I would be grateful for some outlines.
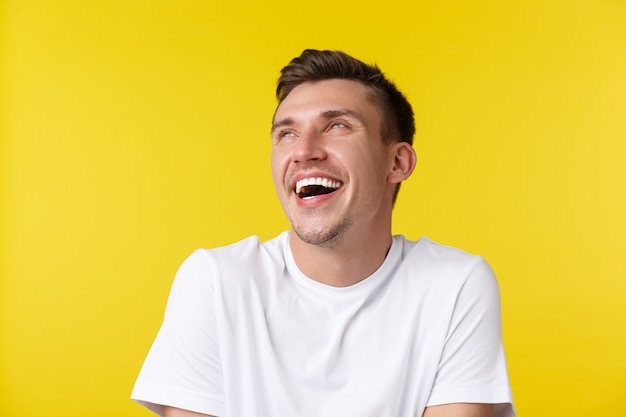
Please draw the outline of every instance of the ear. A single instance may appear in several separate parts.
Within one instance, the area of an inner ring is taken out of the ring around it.
[[[393,155],[393,163],[388,178],[388,183],[399,183],[410,177],[416,165],[417,157],[414,149],[408,142],[399,142],[392,145],[390,151]]]

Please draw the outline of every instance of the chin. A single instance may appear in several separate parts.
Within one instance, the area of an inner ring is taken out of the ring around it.
[[[319,230],[312,230],[298,227],[293,224],[292,229],[301,241],[308,244],[323,247],[337,247],[341,242],[346,232],[350,226],[350,222],[347,221],[330,228]]]

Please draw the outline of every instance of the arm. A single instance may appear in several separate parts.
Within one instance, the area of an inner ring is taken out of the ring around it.
[[[163,409],[164,413],[164,417],[215,417],[190,411],[172,407],[165,406]]]
[[[501,318],[499,289],[493,271],[483,259],[472,266],[466,279],[459,289],[449,322],[448,330],[434,384],[423,417],[475,417],[491,416],[494,412],[498,415],[514,417],[515,413],[512,407],[512,402],[501,335]],[[432,411],[427,408],[436,405]]]
[[[174,406],[208,415],[223,415],[224,402],[223,382],[217,333],[212,273],[214,269],[210,258],[198,250],[182,264],[172,285],[162,325],[150,350],[135,384],[131,398],[158,414],[164,415],[163,406]],[[180,414],[168,414],[175,417]]]
[[[491,417],[492,414],[493,404],[465,403],[453,403],[451,404],[446,404],[427,407],[422,417]]]

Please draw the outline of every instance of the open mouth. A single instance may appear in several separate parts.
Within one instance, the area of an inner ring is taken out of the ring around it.
[[[296,182],[295,191],[299,198],[306,199],[321,195],[328,194],[334,192],[343,185],[339,181],[335,181],[325,178],[306,178]]]

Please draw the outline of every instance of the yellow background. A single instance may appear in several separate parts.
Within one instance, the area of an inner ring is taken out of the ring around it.
[[[255,233],[267,240],[287,227],[274,193],[269,170],[269,124],[275,104],[273,92],[279,69],[304,48],[342,49],[366,61],[378,63],[408,95],[417,113],[419,167],[400,193],[393,229],[415,239],[422,235],[484,255],[495,268],[502,288],[504,339],[519,416],[626,416],[626,192],[626,2],[619,0],[434,1],[215,1],[5,0],[0,3],[0,130],[1,146],[0,417],[62,416],[146,416],[150,413],[128,399],[134,379],[160,323],[171,281],[180,263],[195,248],[226,244]]]

